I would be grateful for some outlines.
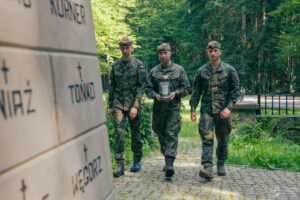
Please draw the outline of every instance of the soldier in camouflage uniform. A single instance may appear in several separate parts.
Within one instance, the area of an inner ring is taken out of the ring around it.
[[[112,69],[110,75],[109,96],[108,100],[109,114],[113,120],[115,129],[114,154],[118,164],[117,170],[113,173],[114,177],[118,177],[124,175],[125,153],[125,129],[126,115],[129,121],[131,132],[131,147],[134,154],[134,160],[133,165],[131,168],[131,172],[138,172],[141,168],[140,162],[142,157],[142,145],[140,129],[141,117],[141,100],[145,89],[146,81],[146,73],[142,61],[130,56],[133,49],[132,42],[129,38],[125,37],[118,43],[122,54],[122,58],[118,60],[112,65]]]
[[[181,127],[181,118],[180,114],[181,98],[187,95],[190,85],[183,67],[172,62],[170,58],[171,56],[171,49],[169,44],[163,43],[157,49],[161,63],[153,68],[150,73],[146,88],[146,94],[148,98],[154,99],[152,128],[157,133],[161,148],[161,153],[164,155],[166,164],[164,168],[166,178],[167,177],[172,177],[174,173],[173,164],[177,153],[178,137]],[[160,85],[165,83],[165,86]]]
[[[220,57],[222,53],[220,42],[212,41],[207,44],[207,53],[210,61],[197,70],[197,74],[194,81],[193,87],[194,89],[190,100],[191,112],[191,119],[194,123],[196,120],[196,108],[202,94],[201,107],[201,116],[198,129],[202,139],[202,164],[204,168],[200,170],[200,177],[208,179],[212,179],[213,155],[214,133],[214,129],[215,129],[218,145],[216,151],[218,161],[217,162],[217,174],[220,176],[226,176],[226,172],[224,167],[224,163],[227,158],[228,148],[228,138],[231,131],[231,123],[230,116],[233,105],[237,102],[239,95],[239,78],[235,69],[228,64],[221,62]]]

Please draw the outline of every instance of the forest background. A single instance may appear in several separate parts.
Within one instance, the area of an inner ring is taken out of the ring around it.
[[[161,42],[168,42],[172,48],[172,60],[184,67],[191,82],[194,78],[196,70],[208,61],[205,50],[207,43],[212,40],[216,40],[221,43],[223,51],[222,60],[232,65],[237,69],[241,82],[241,86],[245,88],[248,94],[267,93],[282,90],[292,90],[300,85],[300,23],[300,0],[163,0],[92,0],[92,4],[99,61],[102,74],[108,74],[112,63],[121,56],[118,46],[118,42],[122,37],[127,35],[135,41],[133,55],[144,62],[145,67],[148,71],[159,63],[156,48]]]

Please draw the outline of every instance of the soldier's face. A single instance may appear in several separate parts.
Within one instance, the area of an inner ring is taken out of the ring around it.
[[[221,50],[217,48],[212,48],[214,49],[209,48],[208,50],[207,48],[207,53],[210,61],[215,61],[219,60],[221,55],[222,55],[222,50]]]
[[[171,51],[159,51],[159,59],[161,63],[163,66],[167,66],[169,65],[171,61],[170,59],[171,55]]]
[[[122,56],[123,60],[127,60],[131,58],[131,54],[133,49],[133,46],[120,46],[120,51],[122,52]]]

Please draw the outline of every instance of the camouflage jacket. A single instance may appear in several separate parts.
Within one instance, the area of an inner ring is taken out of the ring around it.
[[[213,114],[219,114],[223,109],[227,107],[231,110],[234,104],[237,102],[240,92],[239,86],[240,84],[238,75],[235,69],[231,66],[223,62],[222,61],[216,69],[212,68],[209,63],[206,64],[197,70],[197,74],[194,81],[193,86],[193,91],[192,96],[190,100],[191,112],[195,111],[200,99],[201,94],[202,95],[201,104],[201,112],[205,112]]]
[[[115,62],[112,66],[112,69],[110,73],[109,96],[108,100],[108,104],[109,108],[117,107],[126,111],[131,109],[133,107],[139,108],[140,104],[145,88],[147,78],[145,69],[142,62],[137,59],[132,57],[128,62],[124,62],[120,59]]]
[[[155,95],[159,93],[159,85],[160,81],[164,80],[163,76],[167,76],[171,83],[173,89],[176,93],[175,97],[173,101],[171,101],[171,104],[180,104],[181,100],[180,99],[188,94],[190,87],[190,85],[185,71],[182,66],[178,65],[179,64],[172,63],[170,66],[166,67],[162,67],[161,64],[158,65],[153,68],[150,72],[149,78],[147,82],[146,89],[146,93],[147,97],[151,99],[155,99],[155,103],[157,103],[156,100]]]

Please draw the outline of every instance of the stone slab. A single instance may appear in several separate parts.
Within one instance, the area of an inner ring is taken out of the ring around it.
[[[257,107],[259,107],[257,103],[251,102],[237,102],[233,107],[233,109],[238,110],[255,110],[259,108]]]
[[[109,195],[105,197],[105,200],[115,200],[116,199],[116,195],[114,191],[112,191]]]
[[[89,129],[105,122],[106,121],[103,101],[102,86],[98,61],[97,57],[68,54],[60,53],[61,54],[51,53],[54,75],[54,80],[56,87],[56,97],[59,129],[61,141],[65,141],[78,135],[88,130]]]
[[[0,199],[29,199],[52,200],[65,199],[72,200],[103,199],[110,195],[113,188],[111,162],[110,159],[110,153],[106,126],[104,125],[80,137],[67,143],[66,144],[39,157],[7,173],[0,177]]]
[[[39,53],[35,51],[20,50],[12,48],[0,48],[0,125],[1,129],[0,138],[0,172],[58,144],[57,124],[56,124],[53,88],[49,55],[45,53]]]
[[[0,44],[5,43],[21,45],[32,47],[37,47],[85,52],[92,53],[97,53],[96,40],[95,42],[94,28],[90,1],[82,0],[0,0],[0,11],[1,15],[0,19],[0,23],[2,27],[0,33]]]

